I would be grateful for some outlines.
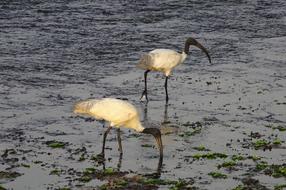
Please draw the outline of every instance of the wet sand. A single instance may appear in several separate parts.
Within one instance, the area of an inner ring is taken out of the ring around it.
[[[278,185],[285,184],[285,174],[281,176],[274,175],[271,165],[273,164],[285,169],[286,157],[285,153],[286,127],[286,56],[285,52],[286,36],[286,4],[282,1],[207,2],[195,1],[188,2],[180,1],[152,2],[115,2],[72,1],[48,3],[44,1],[32,2],[9,1],[0,3],[0,101],[0,171],[17,172],[22,175],[9,178],[0,176],[1,186],[8,189],[58,189],[64,187],[75,189],[87,189],[98,188],[114,178],[100,178],[93,176],[87,183],[80,180],[86,168],[95,168],[101,171],[103,166],[90,159],[101,150],[102,135],[105,129],[100,122],[72,115],[72,105],[79,100],[89,98],[113,97],[127,99],[137,107],[141,114],[141,119],[146,127],[158,127],[163,131],[164,159],[160,180],[176,180],[181,179],[192,181],[191,186],[200,189],[232,189],[240,185],[248,186],[245,179],[258,179],[257,189],[272,189]],[[169,104],[165,106],[164,78],[161,73],[152,72],[148,75],[149,103],[138,101],[144,87],[143,78],[143,70],[136,68],[140,55],[155,48],[168,48],[182,50],[184,41],[189,36],[196,38],[209,50],[213,63],[209,64],[204,54],[197,49],[191,47],[191,54],[184,63],[175,69],[169,81]],[[158,152],[151,137],[143,135],[136,136],[134,131],[123,130],[123,154],[120,171],[131,176],[143,175],[155,172],[158,161]],[[115,130],[108,136],[105,167],[117,168],[119,157]],[[201,158],[203,154],[224,153],[227,158]],[[49,141],[65,142],[63,148],[52,148],[47,145]],[[209,175],[210,171],[225,174],[227,178],[215,178]],[[154,185],[154,189],[168,189],[173,185]],[[222,167],[223,162],[235,161],[233,167]],[[266,168],[256,169],[266,162]],[[232,155],[243,157],[236,161]]]

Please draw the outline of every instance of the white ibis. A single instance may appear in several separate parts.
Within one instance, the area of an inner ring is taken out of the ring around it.
[[[121,100],[112,98],[104,98],[102,99],[90,99],[79,102],[75,104],[74,109],[74,113],[78,114],[82,114],[94,117],[97,119],[104,120],[110,122],[110,126],[108,128],[105,132],[103,138],[103,143],[101,155],[104,156],[105,143],[107,135],[112,127],[117,128],[117,133],[120,155],[122,155],[122,149],[120,133],[120,128],[123,127],[131,129],[141,133],[150,134],[154,136],[157,142],[159,148],[160,154],[160,163],[163,159],[163,149],[160,130],[156,128],[144,128],[141,124],[139,119],[139,115],[135,107],[131,104],[126,101]]]
[[[138,65],[137,66],[142,69],[146,70],[144,74],[145,89],[144,90],[140,99],[141,99],[145,96],[147,101],[148,101],[147,90],[147,76],[148,72],[152,71],[156,71],[163,72],[166,78],[165,77],[165,81],[166,103],[169,100],[167,86],[167,82],[173,68],[180,64],[184,62],[187,57],[189,53],[189,49],[191,45],[195,46],[199,48],[206,54],[208,58],[210,63],[211,63],[211,59],[209,55],[207,50],[196,40],[195,39],[190,37],[186,40],[184,50],[181,54],[173,50],[167,49],[157,49],[153,50],[148,53],[143,55],[140,60]]]

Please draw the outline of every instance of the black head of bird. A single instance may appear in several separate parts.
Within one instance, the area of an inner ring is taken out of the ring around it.
[[[185,45],[184,52],[187,54],[189,54],[189,49],[191,45],[195,46],[202,50],[207,56],[209,60],[210,64],[211,63],[211,59],[208,52],[205,47],[198,42],[198,41],[191,37],[190,37],[186,40]]]

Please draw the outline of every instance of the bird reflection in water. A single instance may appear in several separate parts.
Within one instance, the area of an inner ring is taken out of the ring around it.
[[[161,175],[163,164],[163,160],[164,159],[160,158],[158,164],[156,172],[150,174],[146,174],[143,176],[155,178],[159,178]],[[167,127],[167,124],[170,124],[168,113],[168,108],[169,104],[165,104],[164,107],[163,122],[162,120],[160,128]],[[150,125],[148,114],[148,103],[144,103],[146,104],[140,104],[142,105],[143,113],[143,122],[149,125]]]
[[[120,171],[122,164],[122,162],[123,154],[120,154],[119,157],[117,165],[117,168],[116,168],[118,172]],[[99,163],[102,165],[103,169],[103,172],[106,168],[106,166],[105,159],[101,159],[103,160]]]

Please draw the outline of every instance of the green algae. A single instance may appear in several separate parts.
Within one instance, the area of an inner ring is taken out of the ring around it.
[[[49,141],[45,143],[47,144],[47,146],[51,148],[55,148],[53,149],[58,148],[64,148],[66,145],[66,143],[58,141]]]
[[[205,158],[206,159],[215,159],[220,158],[224,159],[228,157],[226,154],[220,153],[209,153],[205,154],[194,154],[192,157],[195,159]]]
[[[213,177],[213,178],[217,178],[226,179],[227,177],[227,175],[219,172],[211,172],[207,174]]]

